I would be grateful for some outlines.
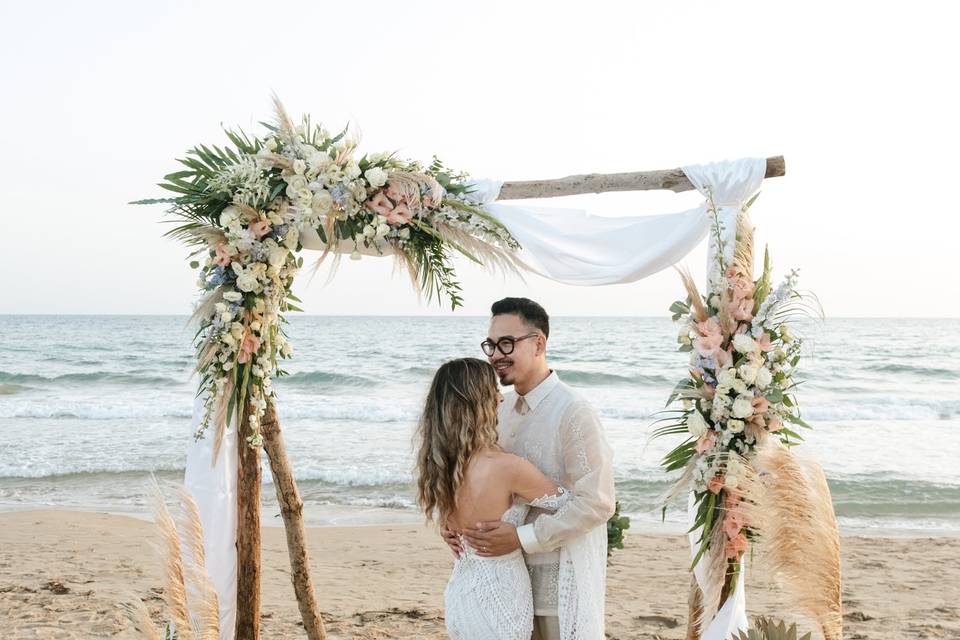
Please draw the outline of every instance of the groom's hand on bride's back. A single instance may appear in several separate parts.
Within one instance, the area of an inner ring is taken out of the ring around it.
[[[504,555],[520,548],[521,546],[516,528],[513,524],[497,520],[477,523],[476,528],[467,528],[463,530],[463,535],[469,545],[476,550],[477,555],[485,557],[494,557]]]

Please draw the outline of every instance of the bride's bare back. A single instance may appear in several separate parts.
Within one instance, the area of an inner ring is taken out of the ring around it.
[[[455,511],[448,517],[446,528],[452,530],[475,527],[478,522],[499,520],[512,504],[515,496],[528,500],[557,493],[558,485],[542,474],[533,464],[518,456],[497,450],[489,449],[478,453],[471,458],[466,469],[463,482],[457,492]]]

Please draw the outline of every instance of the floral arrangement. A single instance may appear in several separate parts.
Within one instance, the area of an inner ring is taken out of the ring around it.
[[[276,124],[263,123],[269,133],[262,139],[241,132],[225,131],[234,148],[198,146],[178,161],[187,168],[167,175],[159,186],[178,195],[171,198],[139,200],[135,204],[169,203],[169,213],[182,223],[166,234],[193,247],[191,267],[199,269],[198,285],[203,295],[192,317],[200,324],[195,338],[199,391],[206,396],[205,412],[196,436],[201,438],[212,422],[217,425],[217,446],[230,420],[246,414],[249,427],[245,440],[253,447],[261,444],[260,423],[273,392],[270,381],[283,373],[277,360],[292,355],[283,326],[285,312],[300,311],[291,287],[304,259],[297,255],[308,233],[327,246],[321,258],[348,252],[357,260],[363,253],[394,256],[428,297],[448,298],[454,309],[462,303],[451,259],[455,252],[487,265],[516,269],[519,263],[514,254],[519,247],[506,228],[470,199],[471,189],[467,174],[450,172],[436,157],[429,167],[385,153],[362,155],[357,152],[358,139],[345,129],[335,136],[306,117],[296,126],[276,99]]]
[[[663,465],[667,471],[685,470],[670,496],[691,489],[695,500],[696,517],[690,532],[700,528],[699,548],[691,566],[695,566],[705,553],[723,554],[728,588],[735,584],[740,561],[756,531],[751,526],[748,484],[752,473],[751,462],[758,447],[771,437],[790,447],[803,440],[793,427],[810,428],[801,416],[794,392],[797,385],[794,375],[801,355],[802,340],[791,331],[788,320],[811,309],[806,296],[797,290],[797,271],[792,271],[777,288],[772,288],[770,255],[765,251],[762,274],[756,281],[752,277],[753,232],[746,213],[754,197],[738,215],[735,252],[727,264],[716,206],[708,199],[717,246],[715,260],[711,265],[711,291],[702,297],[688,272],[681,273],[688,296],[669,307],[679,325],[679,350],[690,354],[689,376],[676,386],[666,405],[681,402],[682,408],[667,411],[666,424],[653,431],[655,436],[682,434],[687,438],[664,457]]]

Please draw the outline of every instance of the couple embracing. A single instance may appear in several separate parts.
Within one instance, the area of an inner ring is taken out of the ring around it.
[[[604,636],[604,601],[607,545],[606,522],[615,510],[612,454],[594,409],[550,370],[546,357],[550,318],[540,305],[525,298],[506,298],[494,303],[487,339],[481,345],[488,361],[468,357],[444,363],[435,374],[418,427],[417,478],[418,501],[429,519],[436,519],[456,559],[445,593],[445,615],[448,632],[456,640],[601,640]],[[511,390],[501,394],[498,382]]]

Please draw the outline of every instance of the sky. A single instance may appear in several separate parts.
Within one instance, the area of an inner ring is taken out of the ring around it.
[[[584,173],[661,169],[744,156],[786,156],[787,177],[767,180],[752,211],[758,248],[769,244],[777,276],[799,267],[802,287],[817,293],[828,317],[959,317],[955,264],[960,227],[956,151],[960,144],[956,81],[958,5],[934,2],[422,2],[52,2],[33,0],[0,4],[0,112],[4,121],[0,159],[4,233],[0,313],[188,314],[198,292],[182,246],[164,238],[163,207],[130,206],[131,200],[164,195],[155,185],[193,144],[226,142],[221,126],[260,131],[257,122],[271,118],[270,94],[276,91],[292,114],[308,113],[334,131],[349,122],[359,127],[364,151],[398,151],[402,156],[427,160],[434,154],[477,177],[520,180]],[[533,297],[555,315],[663,316],[682,291],[672,269],[632,284],[589,288],[490,274],[464,260],[457,262],[466,304],[459,314],[486,315],[491,301],[508,294]],[[345,260],[334,277],[301,275],[294,288],[311,314],[449,314],[447,307],[420,300],[404,274],[394,274],[390,259]],[[640,192],[553,199],[548,205],[581,207],[602,215],[658,214],[692,209],[702,198],[696,193]],[[701,280],[706,266],[703,246],[683,261]]]

